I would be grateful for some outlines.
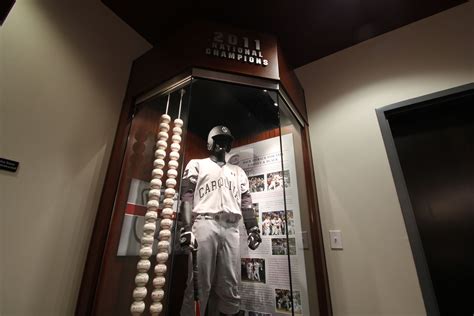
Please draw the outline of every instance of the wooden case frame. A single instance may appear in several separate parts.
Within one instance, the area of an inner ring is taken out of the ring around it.
[[[279,92],[302,127],[303,152],[306,186],[310,216],[312,249],[314,259],[320,315],[332,315],[332,311],[328,278],[314,173],[310,144],[306,110],[303,90],[291,68],[286,64],[281,51],[275,38],[266,34],[257,34],[209,24],[185,27],[176,34],[184,34],[187,39],[192,34],[193,39],[206,38],[212,30],[217,29],[249,36],[258,36],[265,39],[266,48],[270,51],[269,58],[272,69],[264,69],[256,67],[243,67],[239,64],[223,64],[221,60],[209,58],[193,58],[189,51],[184,55],[172,53],[182,51],[182,47],[175,37],[166,45],[166,49],[154,48],[135,61],[132,68],[125,98],[123,104],[94,226],[76,307],[76,315],[93,315],[96,293],[100,280],[101,266],[106,255],[114,255],[106,252],[107,239],[111,231],[121,229],[111,225],[116,195],[120,179],[122,164],[136,104],[155,95],[174,88],[194,78],[201,78],[275,90]]]

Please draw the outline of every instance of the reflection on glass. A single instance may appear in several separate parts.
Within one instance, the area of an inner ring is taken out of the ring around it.
[[[150,189],[150,183],[155,168],[154,163],[160,129],[160,116],[166,112],[173,119],[178,117],[179,108],[181,97],[180,91],[185,91],[181,104],[182,110],[186,113],[190,94],[188,86],[173,92],[168,99],[168,95],[159,96],[138,105],[133,120],[130,125],[127,145],[121,170],[120,180],[117,190],[112,220],[101,270],[100,279],[95,298],[94,311],[95,315],[129,315],[133,290],[136,286],[135,281],[141,241],[144,235],[143,231],[149,198]],[[155,256],[151,254],[148,272],[150,281],[146,283],[147,292],[151,293],[153,289],[152,283],[156,261]],[[153,239],[152,248],[153,254],[157,253],[158,235],[157,229]],[[151,305],[149,293],[145,301],[147,306]],[[166,165],[162,171],[167,172]],[[160,208],[163,202],[161,197]]]
[[[268,295],[272,285],[268,277],[268,265],[274,264],[271,259],[272,253],[271,239],[257,232],[261,229],[261,212],[269,207],[264,196],[269,192],[266,183],[266,171],[271,169],[261,167],[271,164],[279,170],[278,163],[261,160],[279,157],[279,126],[278,109],[275,105],[276,92],[204,80],[195,80],[193,84],[188,124],[185,160],[188,166],[183,177],[183,187],[188,179],[195,183],[193,201],[193,208],[195,220],[192,230],[198,241],[197,259],[199,268],[199,282],[201,314],[206,310],[210,313],[219,312],[227,314],[235,314],[241,310],[272,313],[276,310],[273,295]],[[212,158],[214,147],[209,143],[213,139],[207,135],[216,126],[224,126],[231,131],[233,138],[231,149],[225,156],[225,163],[216,167],[216,160]],[[188,264],[188,275],[187,286],[183,283],[184,290],[181,316],[192,311],[191,289],[194,285],[191,278],[190,264]],[[185,255],[174,259],[183,263],[179,271],[184,269],[188,260]],[[233,198],[227,198],[225,193],[214,194],[222,190],[232,192]],[[252,243],[256,237],[261,243],[256,247]],[[270,148],[264,144],[267,139],[272,139]],[[238,201],[239,207],[231,207],[234,199]],[[282,196],[282,192],[274,191],[269,194]],[[188,189],[181,187],[181,196]],[[220,176],[216,178],[214,172],[220,172]],[[174,272],[178,271],[175,263]],[[202,205],[210,205],[206,209]]]
[[[287,231],[287,242],[292,245],[294,250],[290,252],[291,295],[292,299],[289,303],[291,311],[296,315],[319,315],[315,281],[307,281],[316,279],[315,275],[312,249],[309,244],[309,238],[311,229],[309,225],[310,221],[306,191],[305,174],[303,157],[302,128],[292,114],[284,100],[279,95],[281,135],[283,180],[284,184],[285,206],[285,212]]]
[[[193,255],[191,244],[195,237],[198,242],[195,260],[199,277],[198,282],[202,315],[205,311],[231,314],[241,311],[248,315],[318,315],[315,284],[314,269],[308,238],[309,232],[308,209],[302,155],[301,129],[276,91],[194,78],[191,84],[185,88],[180,112],[180,88],[169,96],[161,95],[138,105],[130,127],[114,208],[114,213],[108,238],[94,310],[97,315],[128,315],[132,298],[147,206],[150,196],[150,182],[156,169],[156,158],[160,127],[160,116],[167,110],[172,120],[180,116],[184,122],[176,179],[176,192],[171,209],[175,212],[183,211],[185,205],[190,205],[192,223],[186,225],[184,214],[178,214],[172,228],[171,243],[164,290],[162,315],[191,315],[194,308]],[[148,294],[143,303],[150,307],[156,261],[154,254],[150,259]],[[162,180],[165,184],[170,149],[168,144]],[[156,254],[160,236],[157,228],[152,249]],[[163,185],[158,208],[162,211],[165,185]],[[216,127],[218,132],[210,137],[208,133]],[[169,131],[169,145],[174,132]]]

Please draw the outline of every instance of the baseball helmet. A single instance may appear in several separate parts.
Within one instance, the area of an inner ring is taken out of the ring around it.
[[[217,136],[225,136],[229,138],[231,143],[234,139],[229,129],[225,126],[219,125],[220,126],[216,126],[211,129],[208,135],[207,144],[207,148],[209,151],[213,150],[214,144],[214,138]],[[228,153],[230,150],[230,146],[226,150]]]

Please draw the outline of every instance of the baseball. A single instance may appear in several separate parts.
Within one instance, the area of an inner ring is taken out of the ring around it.
[[[171,152],[170,152],[169,156],[171,160],[178,160],[180,156],[178,152],[173,151]]]
[[[165,150],[159,149],[158,148],[155,152],[155,157],[158,159],[163,159],[166,155],[166,154]]]
[[[139,251],[139,256],[142,258],[149,258],[152,254],[152,248],[148,246],[143,246]]]
[[[158,134],[158,136],[159,140],[163,140],[164,141],[168,140],[168,136],[169,137],[167,132],[163,132],[161,130]]]
[[[177,183],[177,181],[173,178],[168,178],[166,181],[166,186],[169,187],[175,187]],[[169,173],[169,170],[168,171]]]
[[[177,177],[178,173],[176,169],[168,169],[167,173],[167,177],[169,178],[173,178],[173,179]]]
[[[153,303],[152,303],[149,310],[150,310],[151,315],[156,316],[154,315],[159,315],[159,313],[161,313],[163,309],[163,305],[159,302],[155,302]]]
[[[142,244],[148,246],[152,245],[154,241],[154,237],[151,235],[144,235],[146,236],[142,236],[141,241]]]
[[[168,255],[169,257],[168,253],[164,252],[163,252],[156,254],[156,259],[158,263],[165,263],[168,259]]]
[[[161,289],[155,289],[154,291],[153,289],[151,296],[153,301],[161,301],[163,299],[164,295],[164,291]]]
[[[167,142],[162,140],[158,140],[156,144],[156,147],[159,149],[165,150],[167,147]]]
[[[136,300],[142,300],[146,297],[147,293],[147,291],[146,287],[136,287],[133,292],[133,298]]]
[[[159,206],[159,202],[156,200],[149,200],[147,203],[147,209],[151,211],[157,211]]]
[[[153,284],[155,288],[162,288],[164,285],[166,280],[165,277],[161,276],[158,276],[153,279]]]
[[[145,215],[145,220],[148,222],[152,222],[157,220],[158,216],[157,212],[155,211],[147,211]]]
[[[172,226],[173,222],[171,219],[162,219],[160,225],[162,229],[168,229]]]
[[[161,122],[163,123],[160,123],[159,127],[160,131],[167,132],[169,131],[170,125],[167,123]]]
[[[180,127],[182,127],[184,123],[183,120],[182,120],[178,118],[174,120],[174,125]]]
[[[151,222],[147,223],[143,226],[143,230],[146,232],[154,232],[156,229],[156,224],[154,223],[149,223]]]
[[[161,194],[160,190],[157,189],[153,189],[149,191],[148,195],[150,200],[159,200],[160,194]]]
[[[141,259],[137,264],[137,269],[138,271],[143,273],[148,271],[150,268],[151,264],[149,260],[147,260]]]
[[[175,135],[172,136],[172,139],[173,143],[180,143],[182,139],[180,135],[175,134]]]
[[[148,283],[149,277],[147,273],[138,273],[135,278],[135,284],[138,286],[144,286]]]
[[[169,255],[168,251],[161,251],[156,254],[156,259],[158,264],[165,264],[169,257]]]
[[[131,306],[130,309],[132,315],[140,315],[144,312],[145,308],[145,303],[142,301],[134,301]]]
[[[163,204],[165,208],[167,207],[171,208],[174,204],[174,200],[171,198],[166,198],[163,200]]]
[[[171,169],[177,169],[179,165],[179,163],[175,160],[170,160],[168,163],[168,167]]]
[[[159,159],[155,159],[154,162],[154,166],[157,168],[162,169],[165,165],[165,161],[163,159],[157,158]]]
[[[161,121],[165,123],[169,123],[171,121],[171,117],[169,115],[165,114],[164,114],[162,115],[161,116]]]
[[[170,218],[172,217],[174,212],[172,208],[167,207],[162,210],[161,215],[164,218]]]
[[[178,143],[174,143],[174,141],[170,146],[171,150],[174,151],[179,151],[180,149],[180,145]]]
[[[166,264],[162,264],[160,263],[156,265],[154,269],[155,274],[160,275],[162,275],[166,273],[167,269],[167,268]]]
[[[180,127],[176,126],[173,128],[173,133],[179,135],[183,134],[182,133],[182,129]]]
[[[165,191],[165,197],[173,198],[174,197],[176,192],[175,189],[171,188],[167,188]]]
[[[152,179],[150,183],[150,187],[154,189],[158,189],[159,191],[160,187],[161,189],[162,183],[161,179],[155,178],[156,179]]]
[[[171,236],[171,231],[169,230],[160,230],[159,235],[160,240],[168,240]]]
[[[160,251],[164,250],[168,250],[169,249],[169,245],[170,245],[169,241],[163,240],[158,242],[158,250]]]
[[[152,173],[152,177],[155,178],[161,178],[163,175],[164,174],[162,169],[153,169]]]

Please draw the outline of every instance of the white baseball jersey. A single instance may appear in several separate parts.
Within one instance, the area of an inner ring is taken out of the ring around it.
[[[276,234],[282,234],[282,219],[278,217],[275,221],[275,228]]]
[[[282,219],[278,217],[275,221],[275,225],[277,226],[281,226],[282,224]]]
[[[254,271],[257,272],[259,271],[261,265],[260,262],[256,261],[254,263]]]
[[[251,272],[253,268],[253,263],[251,262],[247,262],[246,266],[247,270],[247,273]]]
[[[243,170],[238,166],[227,163],[226,165],[220,166],[209,158],[203,159],[194,159],[189,162],[184,171],[183,179],[188,179],[191,183],[195,184],[194,195],[194,204],[193,213],[208,213],[229,212],[241,215],[241,195],[249,191],[249,184],[247,176]]]
[[[253,276],[255,280],[260,281],[260,263],[255,261],[254,266]]]
[[[262,224],[262,228],[265,230],[270,229],[271,223],[270,219],[266,218],[265,218]]]

